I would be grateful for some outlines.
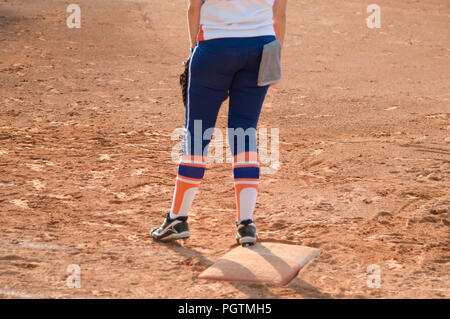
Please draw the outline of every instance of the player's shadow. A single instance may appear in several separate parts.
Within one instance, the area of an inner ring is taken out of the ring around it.
[[[234,287],[246,295],[250,298],[268,298],[275,299],[282,298],[282,296],[277,295],[272,292],[267,284],[247,282],[228,282]],[[315,287],[304,281],[298,278],[295,278],[286,286],[305,298],[332,298],[329,294],[323,293]],[[193,257],[199,260],[201,265],[206,268],[215,263],[206,257],[201,253],[187,246],[183,246],[175,242],[166,244],[165,245],[174,252],[184,258],[191,258]],[[247,275],[247,277],[250,281],[255,278],[254,274],[248,269],[238,264],[231,261],[226,262],[233,263],[233,267],[238,268],[240,272]]]
[[[267,298],[276,299],[280,298],[280,297],[272,293],[265,284],[248,283],[236,282],[228,282],[233,286],[240,291],[246,295],[251,298]],[[171,249],[171,250],[179,255],[184,258],[191,258],[193,257],[199,260],[202,266],[206,268],[215,263],[206,257],[201,253],[189,247],[181,245],[175,242],[166,244],[167,248]],[[250,276],[252,276],[251,271],[243,267],[242,271],[247,273]]]
[[[315,287],[311,285],[303,280],[297,277],[298,273],[294,276],[294,279],[286,286],[292,289],[305,298],[324,298],[328,299],[332,298],[331,295],[322,292]],[[264,257],[270,264],[274,265],[274,268],[280,270],[280,273],[282,273],[281,269],[284,267],[289,268],[290,266],[281,258],[276,256],[270,249],[265,246],[259,246],[260,256]],[[288,241],[276,240],[266,240],[263,242],[275,242],[287,244],[297,244]],[[277,265],[275,268],[275,264]]]
[[[315,287],[311,285],[303,280],[297,277],[298,273],[297,273],[294,278],[287,286],[295,291],[301,295],[305,298],[324,298],[328,299],[332,298],[331,295],[322,292]],[[259,255],[262,256],[271,264],[277,263],[277,267],[273,267],[276,269],[280,269],[281,274],[281,267],[291,267],[281,258],[276,256],[270,249],[265,246],[259,246],[259,251],[263,253]],[[263,242],[275,242],[287,244],[295,245],[297,244],[288,241],[276,240],[266,240]],[[267,257],[270,256],[270,258]]]

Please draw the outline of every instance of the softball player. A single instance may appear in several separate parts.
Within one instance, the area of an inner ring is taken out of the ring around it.
[[[190,235],[187,222],[188,213],[205,172],[207,151],[209,140],[204,139],[205,130],[214,127],[219,110],[224,99],[229,95],[229,105],[228,128],[235,132],[242,131],[247,133],[242,146],[236,135],[229,135],[229,142],[234,159],[233,168],[237,209],[237,231],[236,240],[243,245],[251,245],[256,242],[257,236],[253,213],[257,197],[260,171],[256,143],[256,128],[265,96],[270,85],[261,82],[261,70],[267,44],[279,43],[280,49],[284,39],[286,19],[286,0],[189,0],[188,20],[191,48],[188,69],[186,96],[185,133],[183,141],[183,155],[179,167],[171,209],[161,226],[151,230],[151,236],[157,240],[187,239]],[[265,68],[270,70],[272,62],[269,57],[265,63]]]

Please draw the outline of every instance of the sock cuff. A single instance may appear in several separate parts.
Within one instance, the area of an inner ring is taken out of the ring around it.
[[[177,175],[177,181],[183,182],[188,184],[192,184],[193,186],[197,184],[200,184],[202,179],[198,178],[194,178],[186,177],[181,175]]]
[[[183,155],[181,158],[180,165],[195,167],[202,167],[206,168],[206,158],[205,156],[191,155]]]
[[[258,152],[252,151],[248,151],[250,152],[243,152],[239,153],[234,156],[233,165],[233,167],[239,167],[258,166],[259,168],[259,161]]]
[[[193,180],[197,181],[202,179],[205,173],[206,169],[205,167],[190,166],[188,165],[180,164],[178,170],[178,177],[180,177],[186,179]]]

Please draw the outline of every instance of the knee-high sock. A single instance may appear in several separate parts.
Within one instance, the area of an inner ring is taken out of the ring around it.
[[[206,162],[204,157],[200,156],[183,155],[178,169],[178,173],[173,197],[172,206],[170,212],[170,218],[174,218],[182,216],[187,216],[191,207],[199,186],[204,175],[206,167]]]
[[[242,152],[234,156],[233,172],[235,184],[237,211],[237,220],[240,221],[249,219],[253,220],[253,214],[258,193],[259,175],[260,170],[257,152]]]

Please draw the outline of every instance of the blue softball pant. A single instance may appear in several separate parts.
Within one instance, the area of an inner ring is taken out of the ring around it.
[[[233,156],[242,151],[256,151],[256,129],[264,99],[269,86],[258,87],[257,83],[260,64],[264,45],[275,40],[275,36],[260,36],[248,38],[225,38],[202,41],[198,43],[191,55],[188,77],[185,120],[185,134],[183,142],[183,155],[194,155],[207,156],[207,149],[210,139],[204,138],[206,129],[214,128],[219,110],[227,93],[229,93],[228,129],[241,129],[245,131],[249,130],[250,134],[245,137],[245,146],[239,145],[236,136],[228,138]]]

